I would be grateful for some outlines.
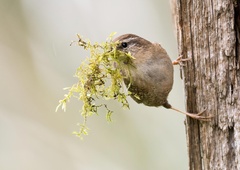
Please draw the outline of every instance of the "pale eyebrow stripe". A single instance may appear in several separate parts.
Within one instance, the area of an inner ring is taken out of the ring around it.
[[[134,40],[138,38],[136,37],[131,37],[127,39],[127,42],[131,42],[129,41]]]

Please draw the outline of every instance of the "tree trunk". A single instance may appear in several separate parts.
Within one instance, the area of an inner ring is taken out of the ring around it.
[[[188,147],[189,159],[189,170],[240,170],[240,72],[239,68],[240,62],[240,38],[239,31],[240,19],[239,15],[240,11],[240,0],[176,0],[176,18],[178,45],[179,54],[186,58],[191,58],[191,61],[187,62],[183,68],[187,111],[195,113],[206,109],[206,115],[213,115],[212,121],[208,122],[201,122],[187,117],[186,128]]]

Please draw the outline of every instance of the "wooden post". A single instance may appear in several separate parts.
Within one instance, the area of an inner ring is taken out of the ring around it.
[[[189,160],[189,170],[240,170],[240,69],[240,36],[239,32],[240,18],[240,0],[176,0],[176,8],[175,14],[177,30],[178,46],[179,54],[192,59],[191,61],[187,62],[186,66],[183,68],[187,111],[196,113],[206,109],[206,115],[213,115],[214,117],[211,122],[200,122],[187,117],[186,124],[186,129],[188,146]]]

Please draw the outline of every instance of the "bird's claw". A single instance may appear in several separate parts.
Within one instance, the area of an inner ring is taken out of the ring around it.
[[[196,114],[194,113],[184,112],[177,109],[173,107],[170,107],[170,109],[174,110],[183,114],[194,119],[196,119],[202,121],[211,121],[211,118],[215,117],[213,116],[202,116],[203,113],[205,113],[206,109],[201,112]]]
[[[203,110],[203,111],[197,114],[189,113],[187,115],[192,118],[195,119],[203,121],[211,121],[211,118],[215,117],[213,116],[202,116],[202,114],[204,114],[206,110]]]
[[[180,56],[175,60],[171,62],[173,63],[171,64],[176,65],[183,65],[183,62],[191,60],[191,58],[183,58],[185,59],[181,58],[184,57],[182,55]]]

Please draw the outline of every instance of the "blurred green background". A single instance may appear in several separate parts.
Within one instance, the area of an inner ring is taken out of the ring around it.
[[[88,120],[89,136],[84,137],[83,141],[71,134],[74,130],[78,130],[77,123],[82,121],[79,111],[81,105],[80,101],[72,100],[69,104],[66,113],[60,111],[56,113],[55,109],[58,103],[65,93],[62,89],[71,85],[78,80],[72,77],[76,69],[87,54],[78,46],[69,46],[70,42],[77,39],[76,34],[78,33],[91,40],[101,42],[112,32],[116,31],[119,35],[127,33],[133,33],[155,42],[160,42],[167,51],[173,60],[177,58],[177,46],[171,14],[169,0],[123,0],[119,1],[113,0],[60,0],[40,0],[0,0],[0,76],[1,80],[0,117],[0,170],[7,170],[120,170],[187,170],[187,150],[185,137],[184,116],[176,112],[162,108],[153,108],[137,104],[129,98],[131,110],[122,110],[119,104],[115,102],[110,102],[115,111],[113,117],[113,123],[106,122],[105,113],[101,113],[97,116],[93,116]],[[183,87],[178,66],[175,66],[175,83],[169,98],[170,103],[177,108],[184,110],[184,100]]]

